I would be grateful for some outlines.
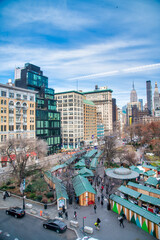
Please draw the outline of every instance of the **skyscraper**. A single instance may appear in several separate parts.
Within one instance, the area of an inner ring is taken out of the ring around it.
[[[157,82],[155,84],[154,97],[154,110],[159,109],[160,107],[160,100],[159,93],[158,89]]]
[[[56,101],[54,98],[54,89],[48,88],[48,77],[44,76],[43,77],[43,73],[39,67],[29,63],[26,63],[24,67],[25,68],[16,68],[15,71],[15,86],[36,91],[37,92],[36,97],[36,136],[39,138],[46,140],[48,144],[48,154],[52,154],[61,149],[60,124],[60,114],[56,109]]]
[[[133,88],[130,95],[130,101],[131,103],[136,102],[137,102],[137,95],[136,91],[134,87],[134,81],[132,86]]]
[[[143,99],[138,99],[138,100],[141,104],[141,111],[143,111]]]
[[[152,90],[151,81],[149,80],[147,81],[146,82],[146,86],[147,100],[147,107],[149,111],[149,114],[152,115]]]

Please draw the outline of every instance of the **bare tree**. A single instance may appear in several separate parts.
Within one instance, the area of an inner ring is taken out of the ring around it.
[[[104,139],[104,143],[105,141],[103,149],[104,152],[103,156],[104,160],[107,164],[109,167],[111,164],[112,160],[116,154],[116,137],[114,136],[105,136]]]
[[[14,174],[18,181],[19,186],[25,177],[27,165],[28,165],[30,159],[32,162],[32,157],[31,157],[33,152],[36,153],[37,157],[40,158],[41,158],[46,155],[47,151],[47,143],[42,140],[35,139],[29,138],[31,139],[25,138],[22,138],[18,139],[10,139],[5,142],[1,143],[0,147],[0,151],[1,155],[6,156],[8,157],[8,161],[10,164],[13,170],[13,174]]]
[[[124,153],[124,157],[123,160],[124,158],[124,163],[128,164],[130,166],[131,165],[135,165],[137,161],[136,155],[135,151],[127,149],[126,149]]]

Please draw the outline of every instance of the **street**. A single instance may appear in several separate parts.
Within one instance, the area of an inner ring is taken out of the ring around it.
[[[62,234],[57,234],[56,232],[46,229],[44,229],[42,225],[43,221],[35,217],[32,217],[26,214],[25,217],[21,218],[17,218],[17,219],[12,216],[8,215],[6,215],[5,210],[0,210],[0,240],[6,240],[4,239],[13,240],[37,240],[35,239],[42,240],[46,239],[63,240],[73,240],[77,239],[73,231],[69,230]]]

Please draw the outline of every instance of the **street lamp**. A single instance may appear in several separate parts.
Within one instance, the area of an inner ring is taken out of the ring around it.
[[[24,190],[23,191],[23,211],[25,208],[25,201]]]
[[[86,217],[83,217],[83,233],[84,231],[84,219],[86,219]]]

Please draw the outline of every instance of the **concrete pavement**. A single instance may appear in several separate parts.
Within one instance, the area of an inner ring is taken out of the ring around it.
[[[105,239],[113,240],[117,240],[121,239],[126,240],[130,239],[131,240],[151,240],[156,239],[150,235],[142,230],[132,223],[131,223],[126,220],[124,222],[125,227],[124,229],[119,226],[119,222],[117,218],[118,217],[116,213],[107,210],[107,201],[104,201],[103,207],[101,207],[100,203],[97,203],[97,211],[95,214],[93,206],[83,207],[78,206],[73,204],[68,206],[67,213],[68,211],[68,220],[64,220],[70,227],[69,221],[73,219],[74,212],[76,210],[79,224],[79,228],[75,229],[77,233],[77,237],[82,237],[83,235],[82,231],[83,223],[83,217],[86,217],[85,222],[85,226],[89,226],[94,228],[94,232],[92,236],[100,240],[107,240]],[[42,205],[36,203],[30,202],[32,204],[32,208],[35,212],[34,216],[40,217],[40,213],[41,209],[49,218],[55,218],[58,214],[57,206],[49,206],[45,211]],[[0,193],[0,208],[7,208],[11,206],[17,206],[22,207],[23,203],[23,200],[14,196],[8,197],[4,201],[3,198],[2,193]],[[101,224],[100,231],[95,230],[94,224],[98,216],[101,220]],[[26,208],[26,212],[31,215],[31,209]]]

